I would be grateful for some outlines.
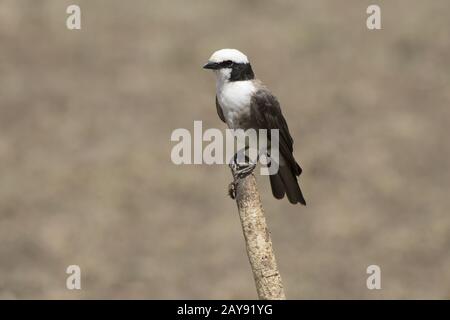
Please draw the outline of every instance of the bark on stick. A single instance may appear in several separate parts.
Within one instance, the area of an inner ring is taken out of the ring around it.
[[[259,299],[264,300],[282,300],[286,299],[279,271],[276,262],[269,230],[267,226],[263,208],[261,202],[259,193],[257,188],[256,179],[253,173],[241,179],[237,178],[234,171],[232,170],[234,179],[236,200],[245,240],[247,252],[252,270]]]

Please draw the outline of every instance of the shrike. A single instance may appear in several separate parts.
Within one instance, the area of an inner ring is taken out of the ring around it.
[[[213,53],[208,62],[203,68],[213,70],[216,77],[216,104],[217,112],[221,120],[227,124],[230,129],[268,129],[279,129],[279,169],[277,173],[269,176],[273,195],[278,199],[284,198],[285,194],[292,204],[300,203],[306,205],[305,200],[298,184],[297,178],[303,171],[294,158],[293,153],[293,140],[291,136],[285,119],[282,114],[278,100],[259,80],[255,79],[254,73],[246,55],[236,49],[222,49]]]

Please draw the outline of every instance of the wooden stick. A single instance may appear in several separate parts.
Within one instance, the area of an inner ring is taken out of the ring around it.
[[[253,274],[259,299],[264,300],[282,300],[286,299],[280,275],[277,266],[269,230],[267,226],[263,208],[261,202],[254,174],[250,174],[244,178],[238,178],[232,168],[234,180],[235,195],[246,244],[246,248]]]

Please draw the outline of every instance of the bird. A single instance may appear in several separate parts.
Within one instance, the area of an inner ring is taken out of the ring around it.
[[[286,194],[290,203],[307,205],[297,179],[302,173],[302,169],[295,159],[293,153],[293,140],[277,99],[261,81],[255,78],[254,72],[247,56],[238,50],[234,49],[221,49],[213,53],[202,68],[214,71],[216,79],[216,91],[215,104],[219,118],[231,129],[256,129],[279,129],[279,168],[276,174],[270,174],[270,183],[273,196],[277,199],[283,199]]]

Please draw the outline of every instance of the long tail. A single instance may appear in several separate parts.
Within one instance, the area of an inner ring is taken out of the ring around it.
[[[301,190],[296,176],[289,166],[283,165],[279,167],[278,173],[270,176],[270,180],[271,184],[272,192],[275,198],[279,199],[283,198],[286,193],[288,200],[293,204],[300,203],[303,205],[307,205]],[[301,172],[301,169],[296,171]]]

